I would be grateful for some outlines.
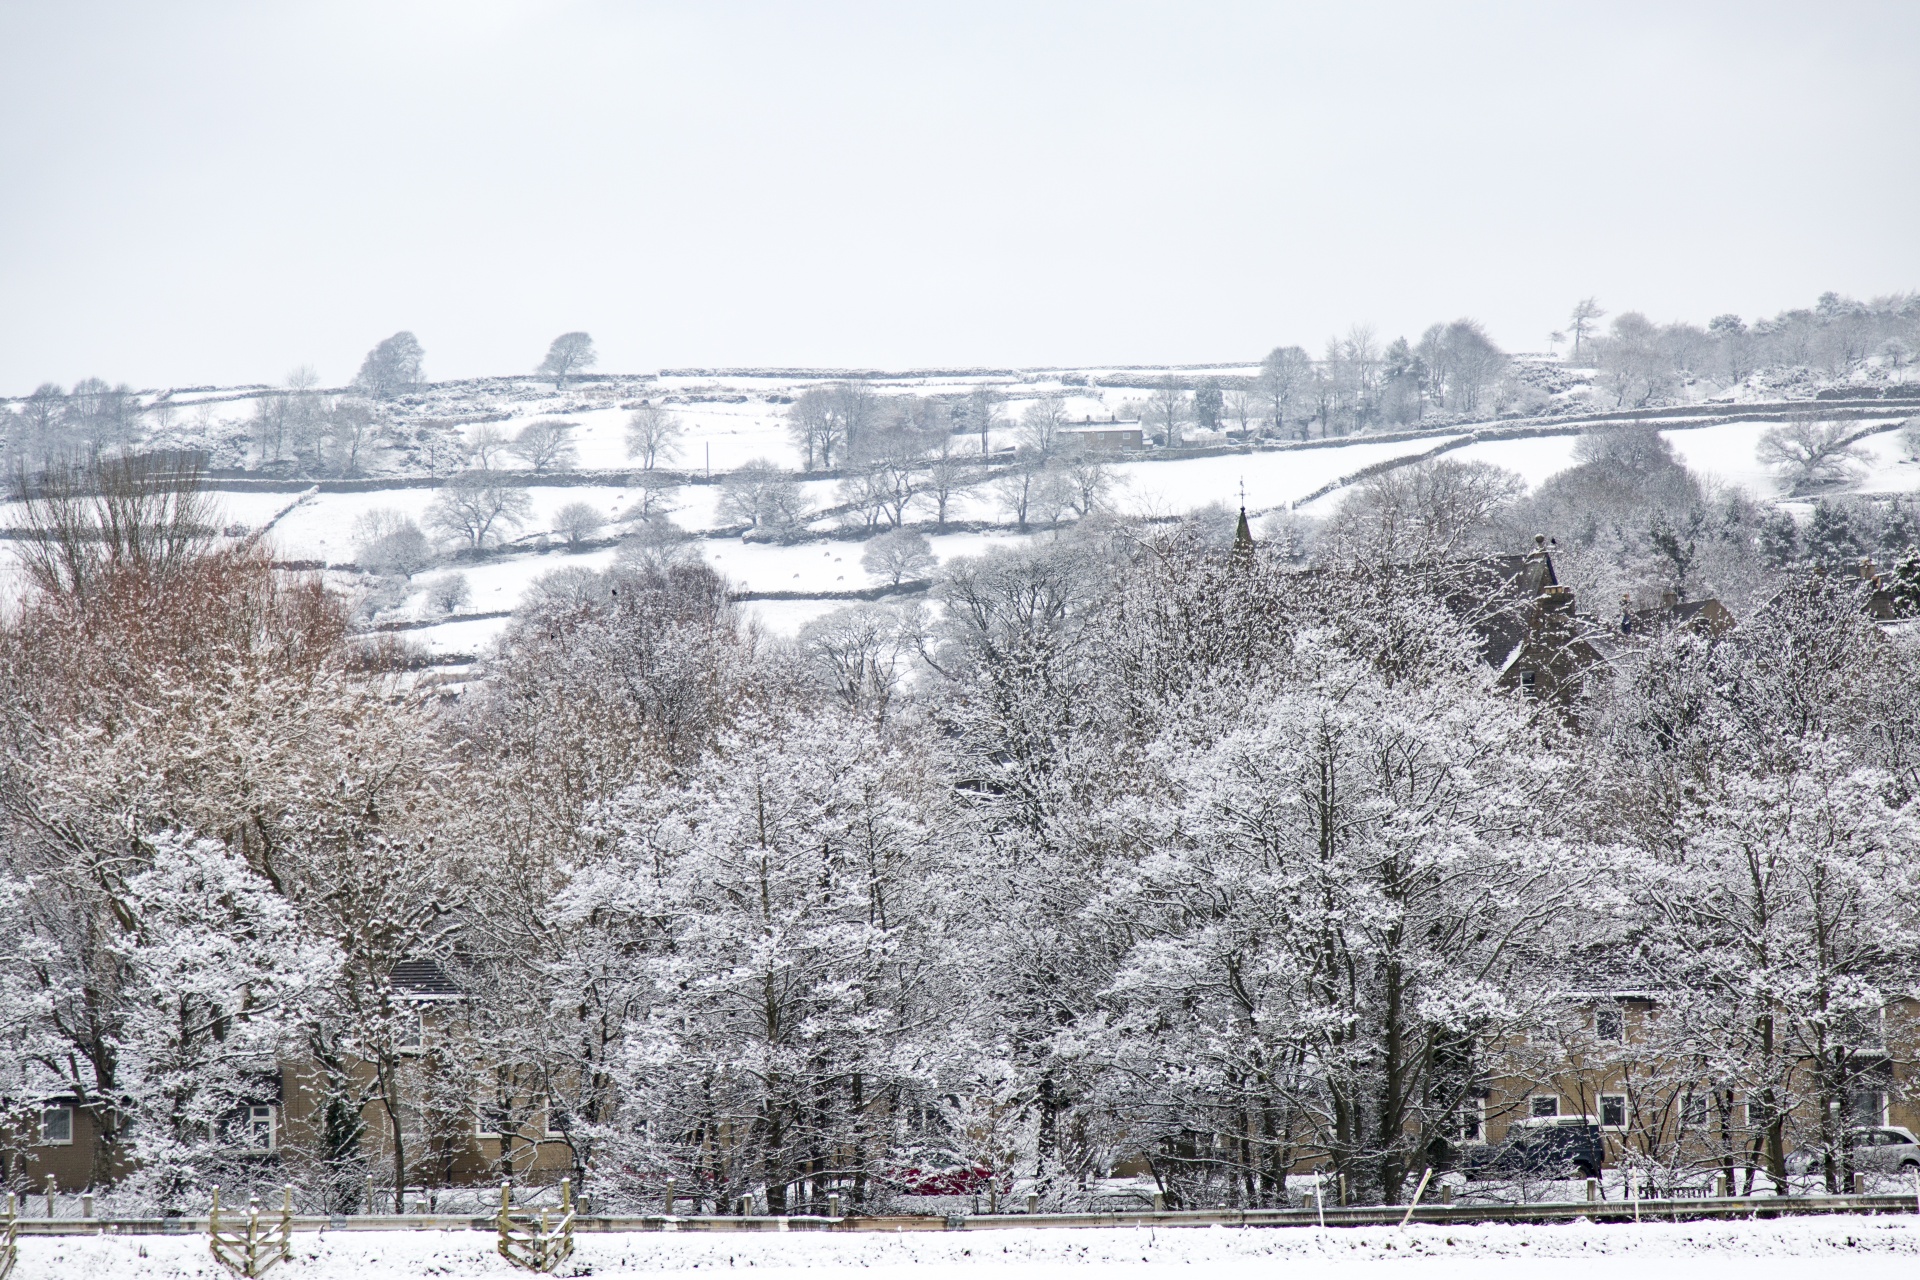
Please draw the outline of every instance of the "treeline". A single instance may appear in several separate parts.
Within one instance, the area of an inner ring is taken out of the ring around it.
[[[1660,324],[1633,310],[1616,316],[1603,331],[1598,324],[1608,313],[1589,298],[1576,306],[1570,319],[1571,360],[1598,368],[1597,389],[1615,405],[1637,407],[1666,402],[1685,384],[1702,381],[1729,388],[1755,378],[1775,391],[1818,382],[1845,381],[1867,372],[1884,380],[1906,381],[1920,351],[1920,294],[1895,294],[1863,302],[1829,291],[1810,309],[1793,309],[1749,323],[1733,313],[1714,317],[1705,327],[1685,322]],[[1556,343],[1568,336],[1555,333]]]
[[[40,1098],[73,1097],[105,1130],[101,1174],[126,1159],[137,1195],[170,1206],[256,1178],[294,1180],[310,1205],[354,1206],[365,1183],[431,1185],[478,1126],[505,1135],[498,1173],[520,1172],[530,1134],[558,1133],[600,1204],[654,1205],[667,1178],[710,1208],[752,1191],[775,1213],[821,1207],[830,1192],[879,1208],[933,1157],[985,1169],[1058,1202],[1123,1158],[1143,1158],[1175,1204],[1282,1204],[1296,1167],[1338,1169],[1364,1198],[1394,1200],[1465,1136],[1498,1079],[1567,1082],[1608,1052],[1583,995],[1623,972],[1662,1002],[1634,1047],[1628,1142],[1646,1167],[1739,1166],[1778,1181],[1791,1147],[1842,1143],[1845,1108],[1882,1082],[1860,1047],[1920,960],[1915,809],[1918,654],[1867,619],[1859,579],[1796,569],[1728,634],[1645,634],[1594,676],[1573,715],[1498,688],[1478,638],[1491,613],[1532,605],[1491,588],[1452,500],[1380,506],[1298,564],[1281,546],[1236,547],[1209,521],[1155,529],[1093,518],[1047,541],[946,566],[933,605],[866,606],[824,617],[787,643],[756,632],[706,566],[637,546],[605,573],[563,572],[536,589],[491,660],[450,700],[393,674],[400,655],[348,641],[341,600],[212,541],[192,476],[136,459],[29,504],[28,595],[0,632],[0,925],[15,942],[0,957],[1,1089],[18,1143]],[[297,1062],[323,1098],[318,1131],[269,1170],[233,1157],[224,1133],[278,1062]],[[466,996],[425,1032],[402,974],[430,962]]]

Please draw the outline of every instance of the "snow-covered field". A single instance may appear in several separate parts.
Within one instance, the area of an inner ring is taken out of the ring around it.
[[[1836,1217],[1739,1222],[1319,1229],[1146,1228],[847,1234],[581,1234],[560,1276],[648,1275],[700,1271],[932,1277],[962,1275],[1016,1276],[1205,1274],[1224,1280],[1301,1280],[1360,1275],[1390,1280],[1470,1280],[1606,1274],[1617,1262],[1641,1280],[1802,1280],[1831,1266],[1872,1268],[1872,1275],[1902,1275],[1920,1259],[1920,1224],[1911,1218]],[[493,1237],[483,1232],[341,1232],[297,1235],[294,1262],[275,1275],[313,1280],[393,1280],[428,1276],[450,1280],[517,1274],[493,1249]],[[211,1278],[226,1276],[197,1237],[23,1237],[18,1274],[24,1280],[99,1280],[104,1277]]]
[[[387,606],[376,619],[383,623],[413,623],[405,637],[429,653],[449,657],[482,653],[540,577],[565,567],[604,569],[614,558],[605,547],[566,550],[551,532],[558,511],[584,502],[610,522],[602,536],[617,536],[642,494],[618,474],[631,465],[624,440],[629,407],[642,395],[670,404],[687,431],[671,464],[698,477],[709,468],[718,475],[755,459],[800,467],[784,414],[792,397],[822,380],[804,375],[675,373],[632,386],[583,385],[558,394],[521,381],[460,390],[433,412],[487,411],[500,420],[457,428],[469,440],[482,428],[511,435],[528,421],[555,416],[575,424],[576,464],[608,475],[611,483],[528,487],[531,518],[516,530],[516,550],[478,563],[452,564],[420,575],[409,600]],[[1347,498],[1349,483],[1364,469],[1415,459],[1462,438],[1456,430],[1396,442],[1362,438],[1334,446],[1116,463],[1109,503],[1123,514],[1176,517],[1208,506],[1230,509],[1244,500],[1251,516],[1294,509],[1309,518],[1325,517]],[[833,598],[881,584],[861,566],[862,542],[841,528],[837,480],[806,480],[799,485],[807,508],[822,513],[807,526],[815,540],[783,545],[699,535],[686,544],[746,593],[796,594],[815,598],[746,602],[746,611],[771,633],[788,634],[846,601]],[[216,493],[223,523],[257,530],[270,523],[269,544],[281,560],[341,565],[353,559],[357,527],[368,512],[386,510],[422,522],[436,491],[426,486],[301,496],[296,491]],[[992,434],[991,448],[1014,443],[1013,423],[1038,394],[1063,394],[1069,419],[1129,416],[1162,372],[1105,370],[897,377],[881,386],[882,395],[959,395],[990,384],[1000,396],[1003,425]],[[1663,433],[1701,477],[1771,500],[1782,495],[1780,480],[1755,455],[1759,440],[1772,423],[1758,419],[1705,426],[1676,423]],[[1562,434],[1482,441],[1451,449],[1443,456],[1502,465],[1536,486],[1572,464],[1578,437]],[[938,562],[1053,535],[1045,531],[1018,533],[989,485],[955,497],[948,517],[962,523],[1000,525],[999,531],[931,535]],[[1890,429],[1862,443],[1870,460],[1857,493],[1904,493],[1920,490],[1920,464],[1909,460],[1900,434]],[[718,527],[719,485],[692,483],[658,499],[681,530],[706,535]],[[451,617],[429,612],[425,586],[451,572],[465,576],[471,596]],[[252,400],[211,400],[204,408],[238,424],[253,410]],[[0,600],[16,598],[20,583],[0,542]],[[0,503],[0,526],[18,524],[18,511]],[[329,574],[337,586],[353,587],[353,574]],[[498,464],[510,469],[525,465],[508,454]],[[909,512],[909,521],[926,522],[929,512]],[[1130,385],[1100,386],[1103,377]]]

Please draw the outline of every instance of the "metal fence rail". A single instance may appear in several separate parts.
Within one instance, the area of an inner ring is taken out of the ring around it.
[[[1318,1226],[1323,1212],[1326,1227],[1396,1225],[1409,1215],[1406,1206],[1328,1206],[1324,1209],[1118,1211],[1073,1213],[916,1215],[825,1217],[720,1216],[577,1216],[575,1233],[662,1232],[827,1232],[982,1231],[1018,1229],[1153,1228],[1209,1227],[1266,1228]],[[1920,1213],[1920,1199],[1913,1194],[1794,1197],[1767,1196],[1515,1204],[1425,1204],[1412,1209],[1411,1221],[1436,1225],[1495,1223],[1665,1222],[1854,1214],[1879,1215]],[[206,1217],[146,1218],[22,1218],[18,1221],[21,1236],[206,1234]],[[294,1231],[496,1231],[493,1216],[410,1214],[295,1217]]]

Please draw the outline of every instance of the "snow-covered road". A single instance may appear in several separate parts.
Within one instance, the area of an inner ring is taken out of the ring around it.
[[[583,1235],[560,1276],[616,1276],[751,1269],[757,1275],[830,1272],[919,1278],[961,1275],[1040,1277],[1106,1274],[1117,1268],[1132,1276],[1187,1275],[1206,1267],[1209,1280],[1318,1280],[1360,1276],[1391,1280],[1517,1280],[1590,1274],[1594,1260],[1630,1261],[1636,1280],[1805,1280],[1806,1260],[1879,1255],[1893,1271],[1909,1270],[1920,1253],[1920,1223],[1911,1218],[1835,1218],[1669,1224],[1303,1229],[1107,1229],[832,1235]],[[461,1280],[518,1274],[493,1251],[493,1239],[483,1232],[327,1233],[297,1236],[295,1259],[274,1274],[290,1280]],[[99,1280],[103,1277],[222,1278],[201,1237],[27,1238],[21,1240],[21,1280]]]

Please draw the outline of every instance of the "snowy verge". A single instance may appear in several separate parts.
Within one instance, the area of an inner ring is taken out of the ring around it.
[[[582,1235],[561,1276],[635,1275],[703,1270],[915,1272],[968,1271],[984,1266],[1037,1275],[1119,1266],[1147,1270],[1207,1266],[1234,1275],[1257,1276],[1326,1274],[1358,1264],[1440,1275],[1484,1275],[1489,1268],[1534,1266],[1539,1259],[1634,1258],[1644,1280],[1650,1263],[1660,1274],[1699,1280],[1703,1269],[1741,1277],[1803,1274],[1790,1259],[1920,1255],[1920,1223],[1910,1218],[1838,1217],[1771,1221],[1621,1224],[1319,1229],[1150,1228],[836,1235]],[[495,1252],[491,1234],[474,1231],[338,1233],[296,1236],[294,1261],[275,1275],[314,1280],[382,1280],[430,1276],[449,1280],[517,1274]],[[91,1280],[96,1276],[212,1279],[226,1275],[209,1257],[204,1237],[22,1238],[18,1275],[25,1280]]]

